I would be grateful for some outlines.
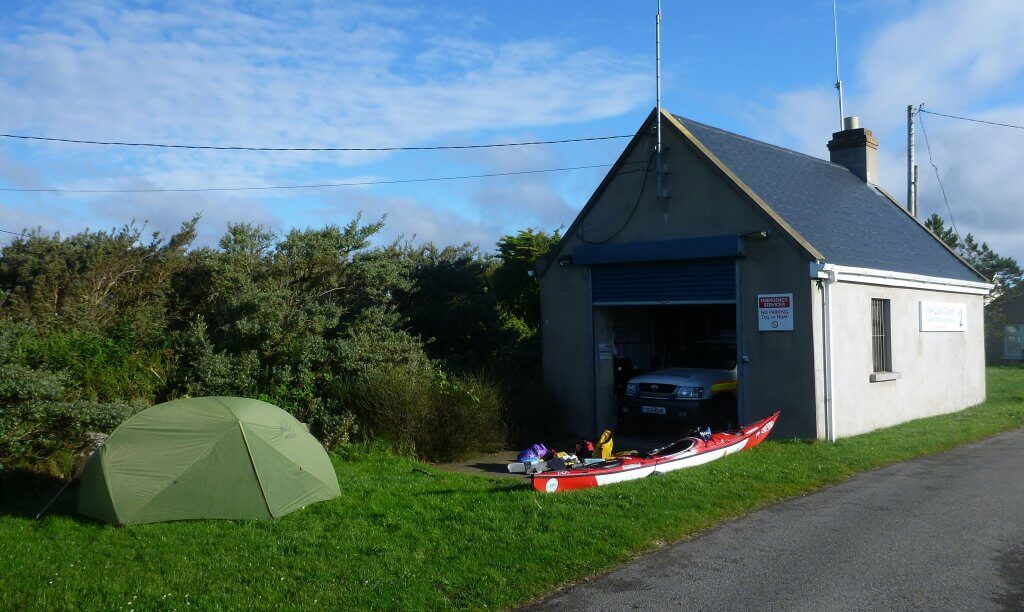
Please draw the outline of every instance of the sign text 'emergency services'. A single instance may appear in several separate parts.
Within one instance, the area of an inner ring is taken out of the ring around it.
[[[793,293],[784,294],[758,294],[758,331],[793,331]]]

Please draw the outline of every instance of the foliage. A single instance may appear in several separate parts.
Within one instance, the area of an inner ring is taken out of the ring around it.
[[[960,244],[959,237],[955,229],[951,226],[947,227],[943,218],[937,213],[932,213],[923,224],[929,229],[943,242],[953,250],[959,249]]]
[[[997,254],[985,243],[977,243],[972,234],[968,234],[960,247],[961,255],[978,271],[995,285],[992,294],[993,298],[1019,288],[1024,274],[1014,258]]]
[[[984,242],[979,244],[971,233],[961,240],[953,227],[946,227],[943,218],[934,212],[925,222],[926,226],[976,270],[995,285],[990,298],[994,299],[1008,292],[1012,293],[1021,288],[1024,272],[1014,258],[1000,255],[994,251]]]
[[[496,297],[510,315],[523,322],[527,327],[536,329],[540,322],[539,285],[531,274],[538,259],[546,255],[562,239],[559,230],[549,234],[531,227],[514,235],[503,236],[497,243],[500,263],[493,272],[493,283]]]
[[[985,321],[985,334],[987,338],[1001,337],[1001,330],[1006,321],[1006,307],[1024,293],[1024,272],[1014,258],[997,254],[984,242],[979,244],[971,233],[961,240],[953,227],[947,227],[940,215],[934,213],[926,220],[925,225],[976,270],[995,285],[990,295],[986,298]]]
[[[215,248],[192,248],[198,216],[167,240],[156,233],[147,238],[135,223],[109,231],[89,231],[65,238],[36,234],[16,239],[0,251],[0,363],[61,373],[63,396],[53,402],[95,402],[119,406],[127,402],[153,403],[183,396],[236,395],[259,398],[294,412],[330,447],[376,436],[428,458],[446,458],[500,445],[516,377],[537,378],[536,315],[534,281],[512,291],[509,269],[523,270],[548,236],[532,230],[507,239],[499,257],[484,255],[474,246],[445,247],[371,244],[385,221],[365,223],[358,217],[343,225],[293,230],[281,235],[254,224],[230,224]],[[62,428],[67,447],[74,446],[77,429]],[[480,377],[483,372],[500,372],[500,376]]]
[[[515,448],[522,448],[540,440],[558,440],[564,433],[564,425],[561,417],[562,413],[560,401],[550,389],[546,388],[539,376],[535,374],[531,377],[527,372],[519,371],[506,376],[501,383],[501,392],[505,400],[503,422],[505,427],[506,445]]]
[[[18,238],[3,248],[0,260],[0,290],[5,294],[4,311],[15,321],[29,321],[63,330],[83,330],[104,333],[118,327],[144,341],[157,339],[162,330],[170,278],[185,262],[187,249],[194,239],[198,217],[193,217],[165,242],[159,233],[153,233],[148,242],[143,242],[143,229],[132,224],[110,231],[83,232],[64,239],[33,233],[26,238]]]
[[[209,608],[464,609],[501,609],[517,607],[562,585],[598,574],[666,543],[683,539],[762,506],[843,481],[858,472],[955,447],[1024,425],[1024,369],[990,368],[987,403],[958,413],[919,420],[835,443],[769,440],[756,448],[707,465],[629,483],[557,495],[538,495],[525,482],[449,473],[369,447],[349,447],[334,456],[342,493],[339,499],[317,504],[275,521],[185,521],[119,529],[73,517],[74,492],[63,495],[42,522],[30,519],[57,490],[52,484],[34,493],[0,486],[0,607],[11,609]]]
[[[70,473],[75,457],[75,453],[85,441],[87,432],[108,433],[129,416],[138,410],[141,406],[122,403],[101,404],[82,400],[66,402],[64,386],[67,377],[60,374],[13,364],[0,365],[0,470],[16,468],[32,468],[65,477]]]
[[[338,380],[331,390],[336,405],[352,410],[365,440],[379,439],[387,441],[395,452],[412,454],[440,461],[460,459],[477,452],[498,450],[504,445],[503,400],[496,384],[477,377],[452,377],[439,370],[431,378],[411,378],[400,373],[379,372],[366,377]]]
[[[399,309],[408,320],[410,330],[425,340],[428,353],[433,359],[443,359],[456,366],[467,367],[472,364],[491,360],[509,340],[503,329],[498,304],[487,280],[494,265],[493,258],[481,255],[476,247],[467,244],[442,248],[429,244],[418,247],[407,246],[397,248],[409,265],[410,286],[399,292],[397,297]]]
[[[69,399],[81,399],[103,402],[119,400],[148,401],[162,388],[169,367],[168,354],[161,349],[144,347],[123,328],[114,329],[107,335],[94,331],[53,329],[43,333],[35,323],[11,323],[0,320],[0,363],[7,362],[66,373],[68,382],[66,393]]]

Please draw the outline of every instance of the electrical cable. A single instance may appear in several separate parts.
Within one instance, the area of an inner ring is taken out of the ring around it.
[[[1024,130],[1024,126],[985,120],[966,117],[930,111],[920,107],[917,112],[924,113],[950,118],[971,122]]]
[[[0,229],[0,233],[3,233],[27,238],[32,237],[28,234],[2,229]]]
[[[611,235],[601,240],[595,241],[588,240],[581,238],[581,242],[594,245],[606,243],[617,237],[628,225],[637,211],[639,204],[646,189],[647,180],[656,154],[652,153],[646,163],[640,189],[637,197],[628,216],[619,228]],[[625,174],[628,172],[624,172],[620,174]],[[635,163],[643,163],[641,162],[632,162]],[[634,172],[630,170],[628,173]]]
[[[613,164],[593,164],[567,167],[481,174],[370,181],[359,181],[332,183],[266,186],[218,187],[190,188],[149,188],[127,189],[74,189],[53,187],[49,188],[0,188],[0,192],[35,193],[69,193],[76,194],[133,193],[173,193],[248,191],[286,190],[328,188],[415,183],[462,180],[481,178],[504,177],[610,167]]]
[[[955,223],[955,220],[949,204],[946,192],[940,176],[939,170],[934,162],[923,117],[923,113],[929,113],[923,108],[923,103],[918,109],[917,115],[925,141],[930,164],[933,168],[946,208],[950,218],[950,222],[959,243],[963,243],[959,232]]]
[[[458,145],[372,147],[264,147],[195,145],[139,142],[99,141],[0,133],[0,137],[24,140],[78,144],[111,146],[201,150],[276,152],[379,152],[412,151],[455,150],[547,145],[580,142],[587,142],[628,138],[634,135],[617,135],[548,140]]]

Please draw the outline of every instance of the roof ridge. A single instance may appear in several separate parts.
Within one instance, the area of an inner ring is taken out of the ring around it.
[[[714,126],[706,124],[684,116],[672,114],[674,117],[683,122],[695,124],[707,129],[729,136],[774,149],[804,157],[834,167],[848,170],[846,167],[818,157],[798,151],[749,137]]]

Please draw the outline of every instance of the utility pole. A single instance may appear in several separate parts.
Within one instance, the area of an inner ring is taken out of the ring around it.
[[[918,213],[917,204],[918,171],[915,162],[915,132],[914,109],[913,105],[907,105],[907,197],[906,204],[908,212],[916,218]]]

